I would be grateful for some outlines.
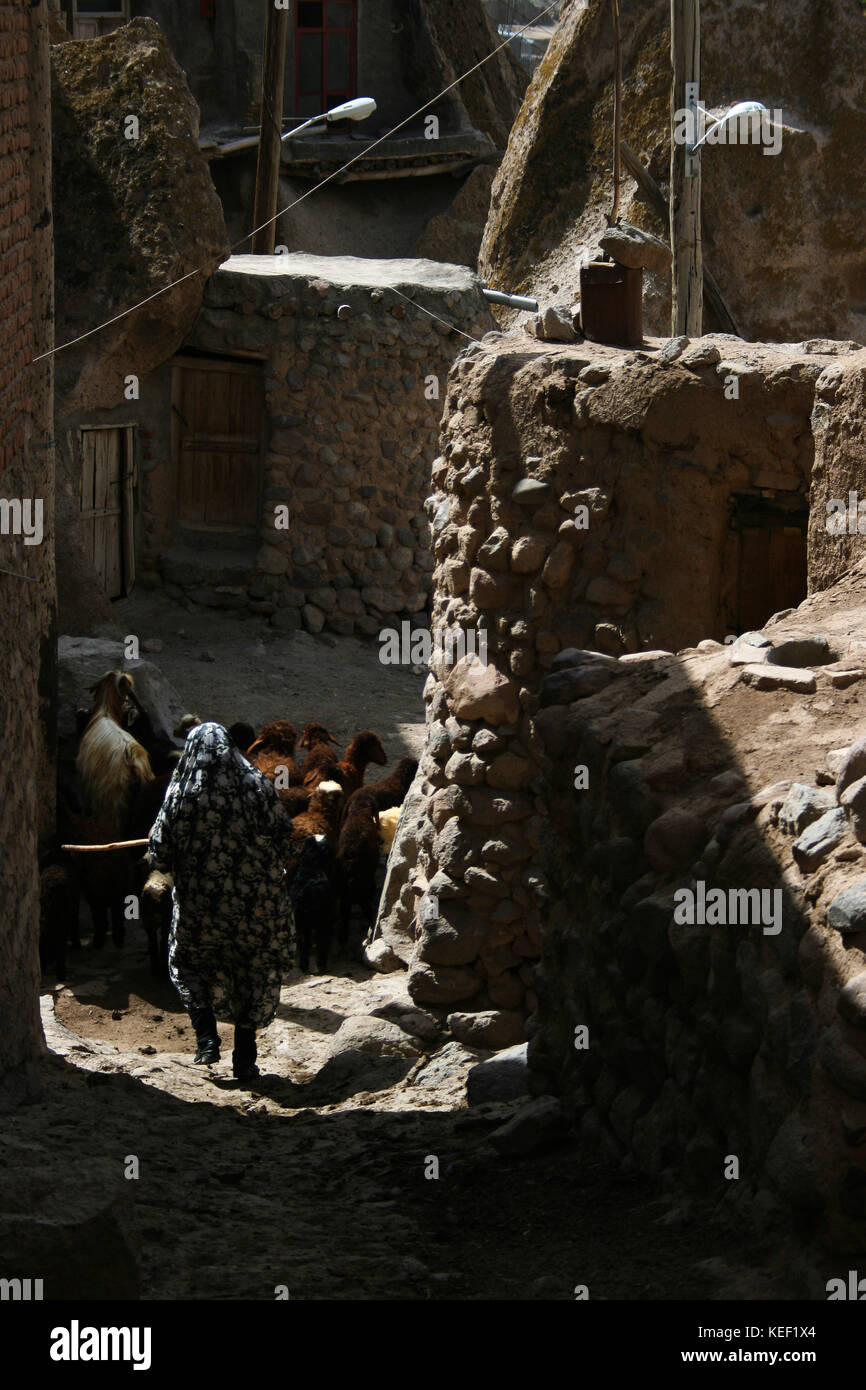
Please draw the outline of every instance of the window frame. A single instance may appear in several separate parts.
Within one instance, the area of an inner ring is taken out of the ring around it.
[[[74,18],[89,19],[128,19],[129,0],[118,0],[119,8],[111,10],[107,9],[97,10],[82,10],[79,6],[79,0],[73,0],[73,14]]]
[[[342,92],[333,92],[333,96],[339,96],[341,102],[349,100],[357,94],[357,35],[358,5],[357,0],[340,0],[352,5],[352,16],[349,25],[328,25],[328,0],[319,0],[322,6],[322,23],[316,26],[300,25],[300,10],[301,0],[296,0],[294,31],[294,115],[301,117],[300,107],[302,99],[316,95],[310,91],[300,91],[300,39],[305,35],[320,35],[322,39],[321,85],[319,89],[322,99],[321,114],[329,108],[328,64],[328,36],[345,34],[349,36],[349,76],[347,88]]]

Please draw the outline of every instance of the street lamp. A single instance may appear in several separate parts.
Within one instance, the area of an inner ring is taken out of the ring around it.
[[[758,101],[745,101],[733,105],[720,119],[713,119],[713,123],[696,143],[689,148],[689,153],[693,154],[714,133],[729,122],[745,116],[769,114],[768,108]],[[711,113],[698,103],[698,108],[704,115],[712,118]]]
[[[347,119],[354,121],[365,120],[377,110],[376,101],[372,98],[360,97],[348,101],[326,112],[309,119],[299,126],[281,135],[281,142],[294,137],[314,126],[324,122],[328,124]]]

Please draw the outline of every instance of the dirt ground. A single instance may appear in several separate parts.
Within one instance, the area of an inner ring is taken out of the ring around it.
[[[468,1068],[485,1055],[451,1041],[397,1071],[380,1061],[381,1082],[329,1081],[324,1073],[329,1042],[345,1018],[406,997],[404,974],[381,976],[339,959],[334,975],[306,977],[293,970],[275,1020],[260,1036],[261,1079],[247,1087],[231,1080],[229,1030],[221,1026],[224,1059],[213,1068],[193,1065],[191,1029],[170,986],[150,980],[143,943],[133,935],[122,948],[75,952],[68,986],[45,985],[42,1017],[57,1071],[40,1103],[16,1112],[15,1127],[0,1144],[5,1167],[30,1135],[49,1145],[55,1162],[82,1182],[110,1170],[129,1245],[137,1254],[143,1299],[272,1299],[277,1284],[288,1284],[292,1299],[573,1299],[576,1284],[587,1284],[592,1299],[666,1300],[791,1297],[770,1253],[713,1223],[709,1206],[584,1158],[571,1139],[524,1158],[502,1158],[487,1140],[525,1101],[466,1109],[465,1079]],[[123,1183],[118,1176],[130,1153],[141,1163],[139,1181]],[[430,1155],[439,1158],[439,1180],[424,1179]]]
[[[289,719],[299,730],[311,719],[323,722],[345,743],[360,729],[373,728],[382,737],[391,768],[402,756],[419,756],[423,746],[424,710],[422,691],[427,672],[379,662],[379,644],[373,639],[278,632],[263,617],[197,608],[185,609],[157,591],[136,590],[133,596],[112,606],[121,633],[138,635],[144,657],[160,667],[189,711],[228,725],[241,719],[256,726],[275,719]],[[163,644],[159,650],[149,649],[154,642]]]
[[[67,981],[43,978],[42,1011],[49,1052],[43,1092],[0,1124],[0,1210],[5,1210],[3,1173],[15,1178],[13,1209],[25,1170],[41,1204],[52,1200],[70,1221],[69,1201],[108,1203],[133,1256],[137,1294],[146,1299],[271,1300],[277,1285],[287,1285],[292,1299],[573,1300],[575,1285],[586,1284],[592,1299],[668,1300],[794,1297],[793,1290],[776,1268],[778,1256],[715,1222],[709,1204],[583,1156],[571,1137],[522,1158],[501,1157],[489,1136],[527,1101],[466,1108],[467,1070],[485,1056],[448,1039],[409,1062],[375,1059],[361,1075],[334,1073],[327,1060],[333,1037],[344,1020],[408,998],[404,972],[377,976],[350,953],[331,962],[332,975],[288,977],[276,1019],[258,1036],[261,1078],[247,1087],[231,1079],[230,1028],[220,1025],[224,1059],[214,1067],[194,1066],[192,1030],[172,987],[150,977],[143,932],[130,922],[124,947],[93,951],[85,918],[82,949],[70,952]],[[380,731],[392,762],[420,751],[423,733],[422,674],[380,665],[376,643],[275,633],[261,620],[184,611],[158,595],[139,594],[115,608],[120,629],[163,647],[150,653],[192,710],[219,721],[323,718],[342,740],[366,725]],[[117,1297],[113,1265],[94,1236],[91,1260],[76,1273],[75,1296]],[[141,1166],[137,1181],[122,1180],[130,1154]],[[431,1156],[439,1160],[439,1179],[424,1177]]]

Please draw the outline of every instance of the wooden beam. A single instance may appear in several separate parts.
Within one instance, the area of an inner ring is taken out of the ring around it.
[[[263,69],[261,114],[261,135],[259,141],[253,226],[257,229],[252,237],[251,254],[270,255],[274,253],[276,225],[274,220],[278,210],[278,184],[280,168],[283,96],[288,29],[290,13],[288,9],[276,9],[272,0],[265,0],[267,12]]]
[[[624,165],[635,180],[641,193],[664,225],[669,225],[670,215],[668,198],[628,143],[623,140],[620,146]],[[742,337],[741,331],[723,296],[719,285],[711,271],[703,264],[703,285],[705,299],[721,331]]]
[[[61,851],[75,853],[98,853],[118,851],[146,847],[149,843],[148,838],[130,840],[96,845],[87,844],[83,845],[67,844],[61,845]]]
[[[703,290],[702,258],[700,152],[692,154],[689,147],[697,138],[697,108],[700,80],[700,0],[671,0],[671,45],[672,73],[670,114],[671,121],[670,232],[672,256],[672,302],[671,335],[701,336],[702,330]],[[677,130],[682,128],[681,113],[686,110],[694,112],[686,143],[678,143],[674,137]]]

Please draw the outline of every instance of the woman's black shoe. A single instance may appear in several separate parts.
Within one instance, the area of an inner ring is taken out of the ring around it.
[[[260,1074],[256,1064],[257,1051],[255,1029],[248,1029],[236,1026],[234,1037],[234,1048],[232,1056],[233,1074],[236,1079],[243,1081],[257,1078]]]
[[[200,1064],[212,1064],[220,1061],[220,1045],[216,1019],[212,1009],[207,1006],[190,1005],[188,1011],[196,1036],[197,1048],[193,1062]]]

